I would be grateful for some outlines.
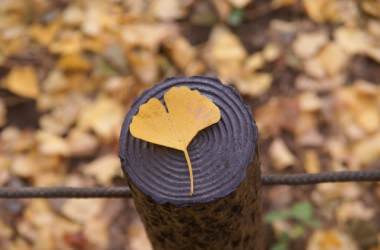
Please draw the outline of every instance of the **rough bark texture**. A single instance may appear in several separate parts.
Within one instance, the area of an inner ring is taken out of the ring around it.
[[[239,94],[232,88],[222,84],[217,79],[205,77],[192,77],[188,78],[170,78],[146,91],[135,101],[125,119],[120,138],[120,156],[125,174],[132,191],[137,209],[146,227],[149,236],[156,250],[192,250],[197,249],[214,250],[261,250],[261,234],[260,167],[258,153],[258,133],[249,107],[245,105]],[[187,166],[182,152],[142,141],[130,135],[129,127],[134,115],[138,113],[139,107],[153,97],[163,101],[162,95],[172,87],[184,85],[196,90],[208,97],[221,109],[221,121],[199,132],[189,146],[189,152],[193,167],[195,190],[193,195],[189,196],[189,187]]]
[[[255,157],[254,162],[247,169],[246,178],[236,190],[229,195],[212,202],[184,207],[180,207],[169,204],[158,204],[141,192],[129,181],[136,207],[143,221],[150,239],[153,245],[155,250],[262,250],[261,200],[260,187],[260,166],[258,157]]]

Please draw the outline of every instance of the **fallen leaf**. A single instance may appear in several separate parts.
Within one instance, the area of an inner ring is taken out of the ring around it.
[[[279,8],[290,6],[296,3],[296,0],[272,0],[271,3],[272,8],[276,9]]]
[[[4,126],[6,124],[7,120],[7,109],[5,104],[2,98],[0,98],[0,128]]]
[[[303,33],[299,34],[293,44],[293,50],[296,55],[301,58],[309,58],[316,54],[328,41],[328,37],[326,32],[322,31],[316,31],[318,32],[307,33]]]
[[[29,66],[21,66],[19,67],[14,67],[11,71],[7,76],[4,82],[7,89],[17,95],[24,97],[33,98],[37,98],[40,92],[38,82],[37,75],[34,68]]]
[[[314,150],[307,150],[304,155],[304,169],[305,169],[307,173],[317,173],[321,172],[321,169],[319,157],[316,151]]]
[[[296,159],[287,146],[283,140],[279,138],[276,138],[271,144],[269,148],[269,155],[271,159],[271,161],[275,169],[279,170],[283,170],[288,167],[294,165],[296,161]]]
[[[365,166],[379,159],[380,159],[380,133],[371,136],[370,137],[358,142],[353,145],[352,156],[357,160],[363,165]]]
[[[164,98],[166,109],[163,105],[157,98],[152,98],[146,103],[140,106],[138,113],[134,116],[130,126],[130,130],[132,135],[137,138],[153,143],[183,151],[188,165],[190,178],[190,196],[194,191],[192,167],[187,148],[189,144],[199,131],[217,122],[221,119],[221,114],[219,108],[209,99],[201,94],[196,90],[191,90],[186,87],[173,87],[165,93]]]
[[[247,57],[247,58],[244,63],[244,70],[247,72],[252,72],[262,68],[265,64],[265,59],[262,53],[257,52]]]
[[[30,177],[38,171],[38,162],[37,162],[35,157],[33,157],[30,155],[19,155],[15,157],[14,157],[11,165],[11,169],[12,173],[18,176],[28,178],[26,177]]]
[[[67,79],[63,73],[59,70],[54,70],[50,72],[48,76],[42,83],[42,89],[46,92],[50,93],[54,93],[61,92],[68,89],[68,83]]]
[[[217,71],[221,78],[230,81],[230,80],[239,78],[241,73],[241,69],[245,60],[248,54],[237,36],[225,27],[221,26],[216,26],[212,31],[208,42],[205,51],[205,56],[211,66],[215,67]]]
[[[230,4],[236,8],[243,8],[251,2],[250,0],[227,0],[231,3]]]
[[[281,49],[277,44],[273,43],[270,43],[266,45],[262,52],[263,57],[266,61],[267,62],[271,62],[275,60],[280,56],[281,50]]]
[[[322,104],[322,102],[320,98],[313,92],[305,92],[299,96],[299,106],[302,111],[310,112],[317,111],[321,108]]]
[[[134,23],[123,26],[121,31],[121,35],[125,44],[130,48],[138,47],[148,49],[154,51],[158,51],[159,47],[164,40],[177,35],[178,31],[176,26],[168,23],[140,23],[142,22],[134,24]]]
[[[146,231],[140,219],[139,220],[137,216],[128,228],[127,234],[129,246],[131,250],[152,250],[153,248],[150,242],[146,233]]]
[[[336,217],[339,223],[345,223],[352,219],[358,219],[367,221],[373,219],[374,215],[375,215],[375,211],[373,208],[365,206],[362,202],[358,201],[350,201],[340,204],[336,211]]]
[[[107,141],[111,140],[117,136],[120,128],[124,113],[121,104],[112,99],[108,97],[104,97],[100,96],[92,103],[90,103],[83,108],[80,113],[78,123],[78,128],[85,130],[88,129],[92,129],[98,136]]]
[[[90,69],[91,65],[88,61],[84,56],[80,54],[75,53],[73,54],[66,54],[61,57],[58,61],[58,67],[63,70],[72,71],[86,71]]]
[[[63,11],[62,18],[64,23],[68,25],[77,26],[78,26],[82,23],[84,16],[83,10],[78,6],[76,5],[70,5]]]
[[[83,131],[79,129],[72,129],[68,135],[67,139],[67,143],[69,147],[70,155],[75,157],[80,156],[90,156],[95,153],[99,145],[98,139],[97,139],[95,135],[93,135],[90,133]]]
[[[331,229],[327,230],[319,230],[315,231],[309,240],[307,244],[307,250],[358,250],[358,248],[353,240],[346,234],[335,229]]]
[[[364,1],[360,1],[361,6],[364,11],[369,14],[375,17],[379,18],[380,16],[380,5],[379,1],[375,0],[362,0]]]
[[[196,56],[196,50],[185,38],[181,37],[177,37],[172,39],[168,39],[168,40],[165,44],[169,51],[172,59],[177,66],[185,71],[189,64],[190,64],[195,60]]]
[[[149,50],[145,50],[138,49],[140,50],[134,50],[129,52],[128,55],[128,59],[134,72],[139,80],[143,83],[151,85],[156,81],[157,81],[159,74],[158,59],[157,54]]]
[[[182,4],[186,1],[170,0],[153,0],[150,6],[150,10],[153,16],[160,20],[167,21],[175,20],[184,16],[186,12],[185,11],[184,4]]]
[[[63,205],[62,209],[62,213],[70,219],[77,222],[82,223],[87,222],[99,215],[100,215],[105,204],[105,200],[97,199],[68,199]]]
[[[81,42],[82,38],[82,34],[76,31],[66,31],[60,33],[58,39],[55,40],[51,42],[49,46],[49,50],[54,53],[61,54],[75,54],[80,52],[82,48]]]
[[[374,42],[373,40],[369,35],[369,34],[362,30],[357,28],[344,26],[339,28],[334,31],[334,36],[335,40],[339,46],[343,48],[347,53],[353,54],[364,53],[366,52],[368,48],[372,47]]]
[[[121,171],[121,167],[119,158],[116,155],[112,154],[107,154],[109,155],[105,155],[98,158],[92,162],[83,166],[83,172],[87,175],[95,177],[97,181],[101,184],[107,185],[111,184],[112,180],[112,178],[118,175],[120,175]]]
[[[36,136],[38,143],[38,147],[39,151],[43,154],[50,155],[60,155],[67,156],[69,153],[69,149],[67,144],[65,140],[62,138],[51,133],[44,131],[38,131]]]
[[[322,50],[318,55],[318,57],[317,57],[323,68],[326,73],[331,76],[341,72],[343,68],[347,65],[348,61],[348,56],[344,50],[338,45],[335,43],[328,43]]]
[[[357,5],[354,1],[350,0],[302,0],[307,13],[313,20],[320,23],[323,22],[332,22],[337,23],[342,22],[350,24],[355,22],[357,19],[359,14],[358,10]]]
[[[270,88],[272,83],[273,78],[271,74],[265,73],[253,73],[255,74],[248,75],[240,78],[236,80],[236,86],[241,93],[249,95],[255,97],[262,95],[267,92]]]
[[[57,33],[59,29],[61,24],[60,21],[54,21],[45,26],[38,24],[32,25],[29,31],[29,32],[32,38],[42,45],[44,46],[48,46],[52,41]]]

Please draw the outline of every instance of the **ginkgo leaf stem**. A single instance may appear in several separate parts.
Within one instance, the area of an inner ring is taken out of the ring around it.
[[[192,166],[189,154],[187,149],[186,147],[183,151],[184,153],[188,168],[189,172],[190,182],[190,195],[193,195],[194,191],[193,174]]]

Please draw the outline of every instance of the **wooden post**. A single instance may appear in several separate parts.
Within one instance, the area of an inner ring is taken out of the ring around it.
[[[217,79],[205,77],[191,77],[189,78],[170,78],[146,91],[135,101],[125,119],[120,138],[120,156],[124,172],[132,192],[136,207],[141,217],[153,246],[157,250],[192,250],[196,249],[219,250],[235,250],[240,249],[261,250],[262,230],[261,222],[260,177],[260,171],[257,142],[258,138],[257,130],[249,108],[245,105],[237,92],[232,88],[221,84]],[[150,98],[155,97],[162,100],[163,95],[170,87],[184,85],[196,89],[213,100],[216,105],[221,109],[222,120],[200,132],[194,139],[188,148],[193,167],[195,190],[194,196],[189,196],[189,180],[187,166],[182,152],[145,142],[135,138],[129,133],[129,126],[133,116],[137,113],[139,106],[147,102]]]

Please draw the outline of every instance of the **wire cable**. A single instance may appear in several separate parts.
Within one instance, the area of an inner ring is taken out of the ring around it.
[[[131,193],[129,188],[125,186],[119,187],[22,187],[18,188],[10,187],[4,187],[0,188],[0,198],[6,199],[25,198],[131,198]],[[277,185],[310,185],[322,183],[351,182],[373,182],[380,181],[380,170],[369,170],[367,171],[351,171],[331,172],[311,174],[271,174],[262,176],[262,185],[268,186]]]

